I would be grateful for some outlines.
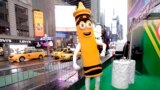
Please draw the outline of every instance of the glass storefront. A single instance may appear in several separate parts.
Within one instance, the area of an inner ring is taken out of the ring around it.
[[[76,32],[56,32],[55,43],[55,45],[56,43],[55,48],[60,48],[69,47],[73,47],[74,49],[75,45],[76,43],[77,45],[77,39]]]
[[[0,61],[3,60],[8,60],[8,56],[11,54],[17,53],[19,51],[23,50],[27,47],[31,47],[30,44],[34,43],[32,42],[34,41],[27,40],[13,39],[0,38]],[[35,46],[32,45],[32,47],[35,47]]]

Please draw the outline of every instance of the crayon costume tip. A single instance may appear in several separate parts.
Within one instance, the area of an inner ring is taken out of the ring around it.
[[[74,18],[75,17],[82,14],[89,14],[90,16],[91,12],[89,9],[86,9],[82,2],[79,2],[77,10],[73,13]]]

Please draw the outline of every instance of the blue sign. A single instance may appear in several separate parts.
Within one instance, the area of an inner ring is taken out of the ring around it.
[[[57,32],[56,34],[56,38],[57,37],[65,38],[66,36],[66,34],[61,32]]]

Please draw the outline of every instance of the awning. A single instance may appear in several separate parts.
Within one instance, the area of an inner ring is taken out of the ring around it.
[[[153,8],[152,9],[150,13],[149,13],[145,19],[160,19],[160,3]]]

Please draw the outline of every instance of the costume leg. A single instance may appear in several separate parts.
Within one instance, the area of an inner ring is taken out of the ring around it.
[[[97,77],[96,77],[95,90],[100,90],[100,76],[99,76]]]
[[[90,90],[90,78],[87,78],[86,76],[85,81],[85,86],[86,90]]]

